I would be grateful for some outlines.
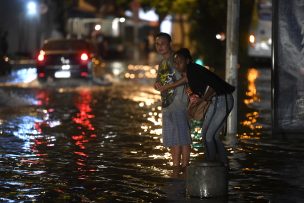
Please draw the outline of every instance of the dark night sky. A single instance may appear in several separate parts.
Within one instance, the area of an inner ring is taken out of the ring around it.
[[[21,10],[20,9],[21,4],[25,2],[26,1],[14,0],[3,0],[1,1],[0,10],[0,27],[4,29],[5,28],[7,28],[13,25],[14,24],[16,24],[17,18]]]
[[[25,5],[27,1],[25,0],[1,0],[0,9],[0,30],[3,31],[8,31],[9,37],[8,35],[9,47],[9,52],[13,52],[17,51],[18,45],[17,40],[18,42],[18,31],[19,23],[18,19],[22,12],[22,9]]]

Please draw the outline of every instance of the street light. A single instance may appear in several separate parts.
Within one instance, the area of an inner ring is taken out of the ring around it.
[[[34,1],[29,1],[26,6],[27,10],[27,15],[32,16],[36,16],[38,13],[37,3]]]
[[[94,28],[96,31],[100,31],[101,29],[101,25],[100,24],[96,24]]]

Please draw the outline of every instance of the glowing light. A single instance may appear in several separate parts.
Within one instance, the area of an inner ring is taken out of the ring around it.
[[[221,32],[221,33],[216,34],[216,36],[215,36],[217,40],[224,41],[226,38],[225,33]]]
[[[38,14],[37,3],[33,1],[31,1],[27,3],[27,14],[30,16],[34,16]]]
[[[257,92],[255,84],[255,80],[256,80],[258,76],[258,72],[257,70],[252,68],[253,69],[249,69],[248,76],[247,75],[248,83],[248,91],[246,93],[247,96],[249,96],[249,98],[244,100],[244,103],[247,104],[247,105],[259,100],[259,98],[257,96]]]
[[[152,79],[156,78],[157,71],[158,66],[141,65],[137,65],[129,64],[127,67],[128,72],[125,73],[125,78],[130,79]]]
[[[256,43],[255,42],[255,36],[254,35],[250,35],[249,38],[249,42],[252,44]]]
[[[40,62],[44,61],[45,57],[45,53],[42,49],[39,53],[39,54],[37,58],[38,61]]]
[[[245,99],[244,102],[247,105],[251,104],[255,102],[259,102],[260,100],[259,96],[258,96],[256,87],[255,82],[259,75],[259,74],[258,70],[257,70],[253,68],[249,69],[247,77],[248,81],[248,89],[246,93],[246,95],[250,98]],[[246,127],[247,127],[251,130],[262,129],[263,127],[262,125],[258,124],[259,112],[255,111],[254,112],[248,113],[246,115],[246,120],[242,121],[241,124]],[[245,133],[239,137],[242,139],[249,139],[253,136],[250,136]],[[257,135],[256,138],[259,138]]]
[[[270,37],[268,40],[268,44],[271,45],[272,43],[272,39]]]
[[[101,30],[101,26],[102,25],[99,24],[95,25],[94,29],[97,31],[100,31]]]
[[[88,54],[84,53],[82,53],[80,58],[81,58],[82,61],[87,61],[89,57],[88,58]]]
[[[112,22],[112,28],[114,37],[115,36],[119,36],[119,25],[120,19],[119,18],[115,18]]]
[[[69,70],[70,69],[70,65],[62,65],[62,70]]]
[[[124,66],[123,63],[119,62],[113,62],[112,64],[111,62],[112,70],[113,74],[116,76],[120,75],[124,70]]]
[[[140,9],[139,12],[139,18],[143,20],[152,21],[158,21],[159,19],[158,15],[156,14],[154,10],[150,10],[146,12],[142,9]]]
[[[204,64],[203,60],[201,59],[196,59],[195,62],[197,64],[203,66]]]
[[[172,33],[172,18],[171,16],[167,16],[162,22],[160,26],[161,33],[162,32],[164,32],[170,34]]]

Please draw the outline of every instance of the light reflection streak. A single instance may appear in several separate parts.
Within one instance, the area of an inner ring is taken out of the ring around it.
[[[127,98],[138,103],[139,108],[143,108],[149,111],[149,113],[143,112],[142,116],[146,119],[147,122],[143,122],[141,126],[142,132],[139,133],[140,137],[142,134],[143,136],[148,135],[154,140],[158,140],[158,144],[154,146],[155,153],[149,155],[149,158],[165,160],[169,161],[165,165],[172,165],[171,161],[171,156],[167,148],[165,148],[162,144],[163,141],[161,136],[162,132],[162,115],[161,111],[162,109],[160,105],[160,96],[158,92],[154,88],[150,86],[145,86],[140,88],[144,88],[139,91],[135,91],[133,94],[127,96]],[[159,168],[155,167],[151,167],[150,170],[155,171],[164,175],[165,176],[169,176],[169,171]],[[140,152],[135,152],[138,153]]]
[[[86,144],[96,137],[95,128],[90,121],[96,116],[92,112],[91,104],[92,102],[92,92],[88,89],[80,89],[78,93],[75,97],[74,104],[78,111],[71,119],[76,125],[76,127],[79,132],[70,136],[74,143],[76,147],[73,153],[76,155],[75,164],[77,169],[80,173],[77,179],[86,179],[85,172],[92,172],[97,171],[92,168],[88,168],[87,160],[89,156],[87,152]],[[51,109],[43,109],[37,111],[43,119],[33,123],[38,136],[35,137],[34,144],[32,147],[32,149],[36,154],[39,158],[39,154],[44,155],[43,153],[40,153],[38,149],[42,149],[41,146],[54,147],[56,141],[56,137],[54,136],[44,134],[45,129],[55,127],[62,124],[60,121],[54,121],[50,120],[50,114],[55,112],[55,109],[49,108]],[[44,91],[39,91],[36,96],[38,106],[47,106],[50,102],[50,98],[48,92]]]
[[[76,163],[78,172],[87,172],[85,171],[93,172],[97,169],[87,168],[87,160],[89,156],[87,150],[86,143],[90,142],[94,137],[96,139],[95,128],[91,122],[91,119],[95,117],[92,111],[91,105],[92,101],[92,92],[87,89],[81,89],[75,100],[75,105],[79,112],[72,118],[72,121],[78,125],[79,134],[75,134],[71,136],[71,137],[75,144],[78,148],[75,149],[74,154],[78,156]],[[79,175],[78,179],[86,179],[87,175],[84,173]]]
[[[124,76],[127,79],[152,79],[156,78],[157,73],[158,65],[153,66],[147,65],[137,65],[129,64],[127,68],[127,71]]]
[[[10,82],[13,83],[29,83],[33,81],[37,78],[36,69],[37,68],[32,68],[20,69],[12,72],[12,75],[13,81]]]
[[[147,122],[143,122],[141,126],[142,132],[139,133],[139,135],[146,135],[150,136],[154,140],[159,140],[159,145],[154,146],[154,150],[155,149],[161,150],[161,152],[158,151],[154,154],[150,155],[150,158],[157,159],[163,159],[167,160],[169,165],[172,165],[170,153],[168,148],[162,146],[163,141],[162,136],[162,111],[159,92],[155,91],[152,85],[148,87],[143,85],[139,91],[138,88],[135,92],[130,95],[124,96],[129,99],[138,103],[139,108],[143,108],[147,110],[141,116],[146,119]],[[194,139],[193,146],[193,151],[190,156],[193,158],[199,156],[203,156],[202,148],[201,131],[201,122],[196,122],[192,130],[191,135]],[[130,67],[132,68],[136,69],[136,67]]]
[[[39,135],[39,131],[35,131],[31,130],[34,128],[36,122],[40,122],[42,120],[37,119],[36,117],[30,116],[24,116],[17,119],[20,120],[16,123],[19,123],[18,127],[14,128],[14,129],[12,132],[13,135],[18,138],[24,141],[23,147],[22,148],[27,151],[29,151],[31,148],[32,143],[33,145],[32,139],[35,138],[36,135]]]
[[[244,99],[244,103],[248,106],[254,103],[259,102],[260,102],[260,98],[257,91],[256,84],[256,80],[259,76],[259,74],[258,70],[254,68],[250,68],[247,75],[248,85],[246,93],[246,96],[249,98]],[[254,112],[247,113],[246,116],[246,120],[242,121],[241,120],[241,125],[248,128],[252,131],[262,129],[262,125],[258,124],[259,112],[257,111],[252,111]],[[259,133],[247,134],[249,133],[244,133],[239,136],[241,140],[242,139],[250,139],[254,137],[258,139],[260,134]]]
[[[49,104],[50,97],[48,92],[43,90],[40,90],[36,95],[36,101],[37,99],[36,103],[38,106],[47,105]]]
[[[248,105],[255,102],[260,101],[260,99],[257,94],[257,91],[255,81],[259,75],[259,74],[258,70],[252,68],[248,70],[247,81],[248,79],[248,88],[246,92],[246,95],[250,98],[245,99],[244,102],[247,106]]]
[[[50,117],[50,113],[54,112],[54,109],[50,108],[51,109],[39,109],[36,111],[38,114],[42,119],[43,120],[36,121],[34,124],[34,128],[38,135],[40,136],[36,136],[34,141],[34,145],[32,146],[32,150],[37,153],[39,157],[40,152],[36,149],[40,146],[44,146],[51,147],[55,146],[56,138],[55,136],[51,135],[43,134],[43,129],[46,128],[53,128],[62,124],[59,120],[51,120]],[[36,102],[38,106],[46,106],[49,104],[50,100],[49,92],[48,92],[44,90],[41,90],[37,92],[36,97],[37,102]]]
[[[15,124],[17,124],[10,133],[15,137],[21,139],[23,144],[22,149],[31,153],[18,156],[20,158],[20,162],[17,166],[26,165],[29,167],[33,167],[33,165],[40,164],[43,160],[40,158],[46,155],[38,152],[37,147],[38,145],[53,146],[56,138],[53,136],[42,135],[42,129],[41,131],[42,126],[39,124],[47,125],[47,123],[44,119],[40,119],[34,116],[23,116],[11,121]],[[36,170],[38,171],[33,171],[29,172],[24,170],[24,173],[28,173],[30,175],[39,175],[46,172],[44,171],[40,171]],[[16,155],[7,154],[6,156],[11,157],[12,155],[14,159],[18,160]],[[41,116],[44,118],[49,116]],[[48,111],[41,111],[46,113]],[[21,169],[15,169],[19,171]]]

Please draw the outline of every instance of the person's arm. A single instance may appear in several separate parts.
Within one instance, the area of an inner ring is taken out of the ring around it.
[[[188,81],[187,82],[187,78],[188,77],[184,76],[182,78],[178,80],[173,83],[167,84],[162,86],[157,89],[162,92],[164,91],[167,91],[173,89],[174,89],[179,86],[186,84]]]
[[[160,72],[160,63],[157,70],[157,75],[153,86],[154,86],[155,89],[159,91],[160,86],[161,87]]]
[[[208,88],[206,92],[201,98],[206,101],[208,101],[212,99],[212,98],[216,93],[214,89],[212,87],[208,86],[207,88]]]

